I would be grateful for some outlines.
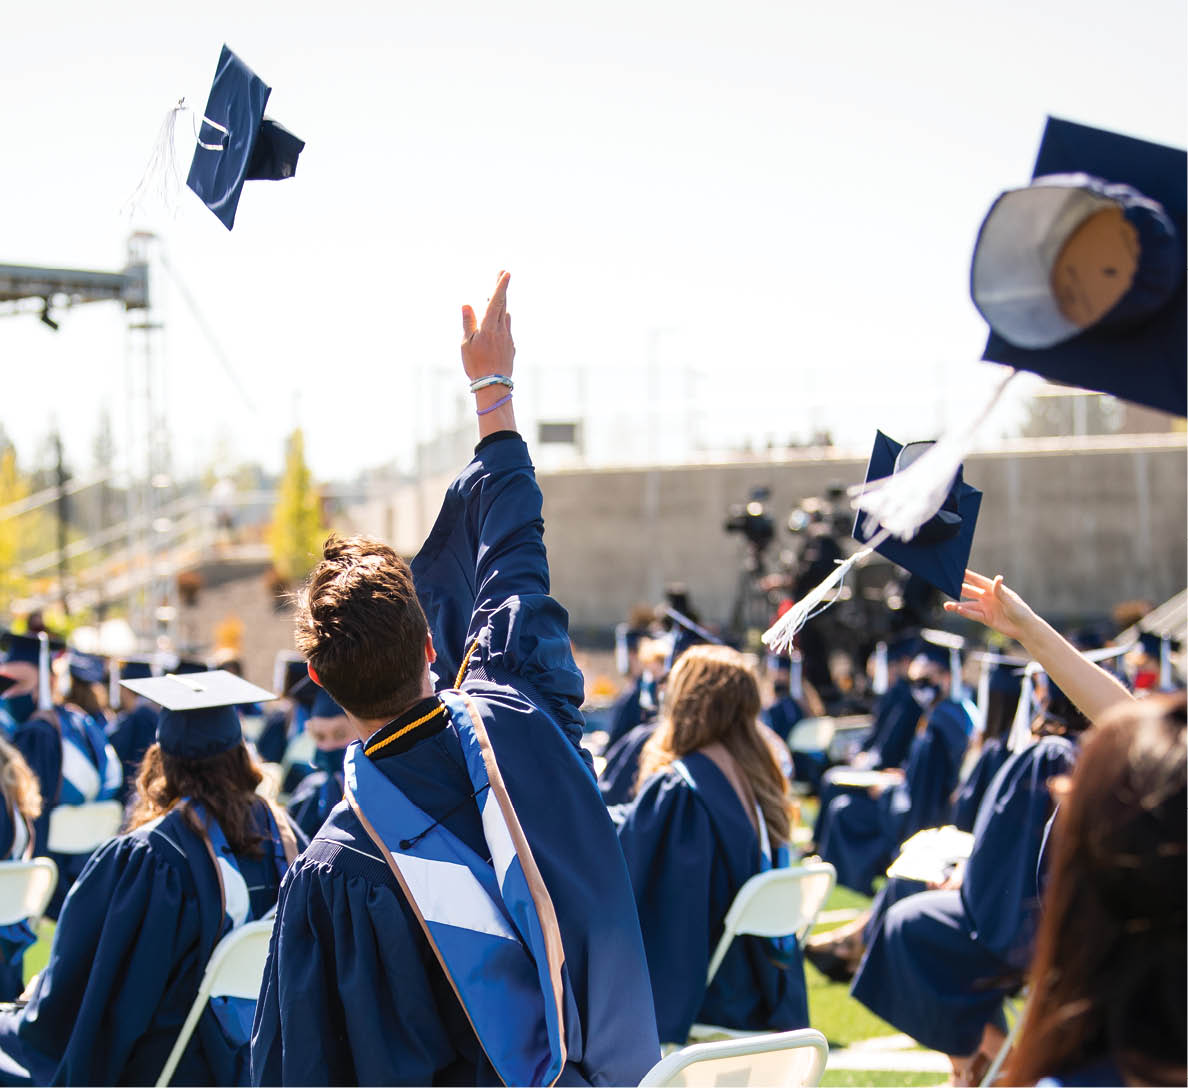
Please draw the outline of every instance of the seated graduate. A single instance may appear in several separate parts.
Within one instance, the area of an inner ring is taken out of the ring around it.
[[[1089,737],[1057,814],[1045,906],[1030,974],[1030,997],[1016,1046],[1007,1061],[1004,1083],[1062,1085],[1185,1084],[1188,1040],[1184,977],[1188,877],[1185,834],[1186,779],[1185,698],[1182,692],[1123,703],[1101,716]]]
[[[787,863],[791,821],[788,783],[757,720],[760,707],[758,684],[741,655],[728,647],[703,645],[685,651],[668,678],[660,725],[642,753],[639,797],[622,812],[619,837],[638,903],[661,1041],[683,1045],[695,1020],[738,1029],[783,1030],[808,1026],[807,998],[800,952],[793,937],[771,940],[748,936],[735,939],[707,991],[706,978],[710,958],[722,933],[725,915],[740,887],[755,874]]]
[[[129,830],[98,848],[67,898],[56,928],[48,964],[30,987],[28,1005],[0,1013],[0,1081],[26,1084],[150,1084],[156,1081],[192,1004],[212,949],[233,927],[264,916],[275,903],[281,879],[305,837],[254,791],[262,779],[243,741],[236,705],[268,694],[225,672],[124,682],[165,707],[159,718],[158,739],[144,758]],[[251,1002],[221,1001],[209,1005],[182,1057],[173,1083],[234,1085],[247,1083]]]
[[[119,679],[138,680],[150,678],[153,674],[151,661],[145,658],[111,662],[111,667],[116,676],[117,699],[112,708],[116,713],[106,730],[107,740],[121,762],[123,778],[120,799],[126,806],[131,802],[141,763],[149,747],[155,742],[158,716],[158,709],[151,701],[118,684]]]
[[[909,668],[909,676],[913,697],[922,713],[904,770],[886,770],[866,792],[848,792],[829,801],[825,832],[817,840],[818,852],[837,869],[839,883],[869,896],[873,878],[887,868],[901,843],[922,829],[947,823],[951,799],[973,723],[962,704],[950,698],[952,680],[949,651],[926,643]]]
[[[33,826],[40,813],[42,803],[36,779],[21,755],[6,739],[0,736],[0,858],[7,860],[27,860],[33,857],[34,833]],[[0,1001],[14,1001],[24,989],[23,975],[24,953],[36,940],[36,936],[27,920],[0,927]]]
[[[581,739],[584,683],[572,655],[566,612],[550,597],[540,494],[525,444],[516,432],[510,392],[514,351],[506,309],[507,276],[502,274],[479,328],[469,307],[463,309],[463,364],[478,400],[480,442],[474,459],[451,486],[430,537],[410,568],[388,547],[365,538],[331,539],[300,600],[296,640],[315,678],[345,710],[359,738],[345,756],[346,793],[285,881],[254,1030],[251,1073],[256,1084],[466,1084],[637,1083],[659,1056],[648,975],[630,881]]]
[[[315,746],[313,765],[318,769],[302,780],[286,806],[289,814],[306,835],[312,839],[331,811],[343,799],[343,763],[347,746],[354,737],[354,731],[342,708],[322,689],[315,686],[315,695],[306,728]]]
[[[1027,663],[1020,659],[1010,659],[999,657],[993,661],[983,660],[983,668],[988,669],[984,704],[979,706],[981,720],[975,760],[959,785],[953,799],[952,822],[959,830],[972,831],[981,802],[990,783],[1010,754],[1007,743],[1023,687],[1021,668]],[[993,655],[980,655],[985,658]]]
[[[922,644],[916,635],[902,635],[887,646],[886,657],[888,687],[875,704],[872,724],[860,748],[848,765],[840,768],[843,773],[851,769],[889,770],[900,767],[907,755],[921,717],[921,709],[912,692],[907,672]],[[814,841],[819,844],[825,837],[831,815],[830,805],[834,798],[853,792],[853,788],[837,783],[838,770],[831,768],[823,773],[820,784],[818,816],[814,829]]]
[[[761,720],[779,736],[787,744],[792,730],[805,716],[805,710],[801,703],[801,662],[798,654],[795,663],[790,656],[780,654],[767,656],[767,671],[771,680],[773,699],[761,712]]]
[[[46,914],[56,919],[67,894],[88,860],[89,854],[55,854],[48,849],[49,815],[57,805],[73,805],[119,798],[122,787],[122,769],[116,753],[107,742],[105,728],[79,708],[54,699],[50,652],[54,645],[44,633],[39,636],[8,635],[9,650],[0,672],[16,681],[6,694],[8,709],[18,724],[11,739],[37,778],[42,800],[42,812],[35,824],[35,855],[52,857],[58,867],[60,877]]]
[[[1004,1041],[1003,998],[1019,988],[1033,949],[1041,905],[1037,876],[1043,832],[1053,809],[1048,783],[1072,770],[1077,756],[1076,742],[1090,724],[1062,693],[1052,688],[1030,731],[1012,737],[1012,754],[990,784],[975,821],[973,847],[967,862],[931,891],[916,881],[891,879],[880,892],[864,934],[868,949],[853,983],[853,995],[866,1006],[923,1045],[950,1055],[956,1079],[976,1084]]]
[[[280,764],[284,757],[289,741],[302,731],[316,687],[308,684],[308,675],[305,660],[292,651],[282,651],[277,658],[273,681],[274,687],[282,696],[265,715],[261,731],[255,743],[258,755],[265,762]],[[307,697],[298,698],[298,688],[307,693]]]
[[[617,667],[629,682],[612,705],[605,748],[609,750],[624,736],[633,729],[654,719],[656,707],[656,680],[641,658],[640,647],[648,637],[649,632],[647,620],[649,616],[633,613],[631,621],[617,625],[615,631]]]

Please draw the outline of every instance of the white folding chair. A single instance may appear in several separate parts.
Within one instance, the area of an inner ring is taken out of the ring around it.
[[[125,817],[123,807],[117,800],[82,803],[78,805],[58,805],[50,812],[47,845],[49,851],[62,854],[82,854],[89,853],[118,833]]]
[[[272,915],[258,921],[243,924],[223,938],[215,947],[208,962],[197,994],[156,1084],[158,1088],[168,1085],[209,1000],[219,997],[229,997],[257,999],[262,985],[274,920]]]
[[[770,938],[793,934],[801,945],[836,883],[836,872],[832,864],[816,861],[799,866],[769,870],[750,878],[739,890],[725,917],[722,935],[710,960],[706,983],[708,989],[736,935],[751,935]],[[713,1025],[694,1024],[690,1031],[690,1040],[720,1037],[743,1038],[757,1034]]]
[[[820,1083],[828,1057],[828,1042],[819,1031],[807,1028],[789,1032],[755,1035],[744,1038],[697,1044],[685,1047],[664,1058],[649,1070],[640,1083],[640,1087],[709,1088],[725,1084],[733,1086],[772,1086],[776,1088],[814,1088]]]
[[[56,864],[51,858],[40,857],[29,860],[0,861],[0,925],[12,925],[31,918],[35,919],[43,915],[56,887],[58,872]]]

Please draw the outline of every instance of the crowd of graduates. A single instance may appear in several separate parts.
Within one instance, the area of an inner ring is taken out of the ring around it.
[[[767,1033],[811,1025],[803,958],[852,983],[855,997],[899,1030],[952,1058],[955,1082],[975,1083],[1006,1042],[1003,1001],[1029,987],[1027,1014],[1006,1066],[1010,1083],[1182,1083],[1185,1071],[1185,695],[1135,683],[1124,649],[1086,655],[1056,632],[1001,581],[966,569],[948,625],[995,632],[993,654],[944,629],[903,632],[868,662],[879,695],[867,727],[841,755],[798,744],[798,726],[827,709],[798,672],[795,646],[760,663],[699,623],[684,599],[620,633],[626,688],[607,716],[591,717],[562,606],[550,595],[540,490],[512,409],[513,348],[502,273],[482,321],[464,307],[462,362],[476,400],[479,442],[412,565],[375,539],[331,536],[296,605],[294,646],[279,655],[276,693],[249,684],[230,660],[215,669],[154,655],[111,662],[67,648],[43,632],[5,638],[0,846],[8,859],[53,856],[60,876],[49,914],[58,920],[47,965],[26,987],[21,962],[35,935],[27,920],[0,932],[0,1082],[26,1084],[147,1084],[160,1077],[217,942],[252,920],[271,923],[271,944],[258,998],[217,998],[207,1005],[171,1079],[192,1084],[637,1084],[668,1046],[683,1046],[695,1024]],[[819,855],[845,887],[876,896],[868,915],[822,938],[741,936],[715,957],[730,903],[750,878]],[[55,851],[54,810],[108,802],[125,805],[122,830],[89,853]],[[932,876],[899,864],[918,835],[953,824],[968,831],[967,847]],[[801,825],[798,797],[818,797],[816,822]]]

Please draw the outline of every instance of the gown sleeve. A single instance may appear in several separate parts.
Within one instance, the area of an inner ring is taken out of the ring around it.
[[[712,944],[711,923],[716,904],[714,863],[715,845],[709,814],[688,787],[673,775],[657,775],[649,781],[617,830],[636,899],[652,988],[660,1040],[683,1045],[704,999]]]
[[[395,889],[306,857],[300,858],[283,882],[275,927],[253,1028],[251,1074],[254,1085],[434,1084],[438,1073],[455,1059],[455,1052],[421,959],[422,952],[410,931]],[[385,996],[399,994],[398,1003]]]
[[[475,458],[449,488],[434,527],[412,566],[417,593],[427,617],[438,654],[436,670],[443,686],[452,686],[469,650],[477,643],[467,674],[521,691],[553,719],[578,750],[585,723],[580,708],[584,700],[584,679],[574,660],[568,630],[568,613],[549,594],[549,570],[543,537],[542,498],[525,442],[509,431],[481,444]],[[592,758],[583,750],[583,759],[592,770]]]
[[[25,1009],[0,1015],[0,1050],[28,1069],[34,1083],[109,1084],[125,1083],[134,1051],[140,1047],[143,1060],[145,1040],[172,979],[185,961],[199,955],[201,929],[198,908],[178,869],[159,861],[143,838],[123,835],[108,842],[95,853],[72,889],[58,921],[50,956]],[[160,1069],[180,1027],[180,1021],[158,1037],[159,1058],[146,1063]]]

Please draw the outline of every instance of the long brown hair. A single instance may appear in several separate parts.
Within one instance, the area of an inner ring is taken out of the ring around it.
[[[260,799],[255,792],[263,778],[245,745],[241,741],[235,747],[204,759],[184,759],[162,751],[159,744],[154,743],[145,754],[137,780],[137,796],[129,821],[130,831],[169,812],[184,798],[199,804],[220,827],[234,853],[260,857],[265,837],[258,829],[252,817],[253,807]],[[195,813],[187,807],[185,815],[192,828],[201,835],[205,829]]]
[[[1112,709],[1089,734],[1056,820],[1050,882],[1031,972],[1031,995],[1018,1043],[1009,1061],[1006,1083],[1027,1084],[1101,1060],[1111,1060],[1128,1080],[1154,1084],[1184,1083],[1188,1045],[1184,975],[1188,897],[1185,821],[1186,792],[1185,695],[1153,696]]]
[[[678,660],[667,679],[662,719],[641,752],[637,789],[655,773],[682,756],[715,742],[726,748],[755,794],[773,845],[786,843],[790,836],[790,803],[787,782],[757,724],[761,706],[759,687],[755,676],[740,653],[724,646],[697,645],[687,650]]]
[[[5,796],[15,807],[19,815],[32,822],[40,816],[43,804],[38,781],[19,750],[4,738],[0,736],[0,788]]]

